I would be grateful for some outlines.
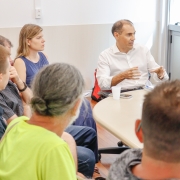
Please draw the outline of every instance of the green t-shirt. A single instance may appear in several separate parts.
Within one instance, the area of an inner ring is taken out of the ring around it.
[[[28,118],[23,116],[18,118],[17,118],[10,123],[7,129],[15,123],[19,121],[7,134],[3,140],[0,144],[0,180],[76,180],[76,173],[74,161],[72,155],[66,142],[54,133],[49,131],[44,128],[26,123]]]

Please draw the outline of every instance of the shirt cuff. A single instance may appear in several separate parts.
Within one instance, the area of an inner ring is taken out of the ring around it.
[[[101,90],[109,90],[111,87],[111,83],[113,76],[109,76],[111,77],[104,78],[101,80],[100,81],[100,86]]]

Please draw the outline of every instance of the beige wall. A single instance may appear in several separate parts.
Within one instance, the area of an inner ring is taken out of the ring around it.
[[[92,89],[94,81],[94,75],[93,77],[94,70],[97,66],[98,57],[101,51],[109,47],[115,43],[114,39],[111,33],[111,28],[112,24],[91,24],[87,25],[77,25],[55,26],[43,26],[44,32],[44,36],[46,41],[45,48],[45,52],[48,56],[49,61],[50,63],[57,62],[64,62],[72,64],[76,66],[82,73],[86,83],[86,89]],[[136,42],[149,46],[154,57],[157,59],[157,47],[158,41],[157,43],[158,22],[138,22],[134,24],[137,32],[136,35]],[[18,44],[18,40],[19,32],[21,28],[19,27],[10,28],[0,28],[0,34],[10,39],[14,46],[12,50],[12,57],[15,58],[16,51]]]

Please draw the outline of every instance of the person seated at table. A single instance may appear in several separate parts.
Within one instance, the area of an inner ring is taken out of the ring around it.
[[[79,114],[79,108],[82,101],[82,94],[84,86],[84,81],[82,76],[78,70],[73,66],[62,63],[58,63],[47,66],[38,73],[35,79],[32,87],[33,95],[31,102],[33,113],[30,119],[24,116],[19,117],[15,119],[10,123],[2,140],[0,146],[1,155],[0,158],[0,176],[2,180],[11,179],[30,179],[28,180],[36,179],[47,180],[51,179],[55,180],[62,179],[62,180],[69,179],[76,180],[76,163],[77,159],[76,154],[76,147],[75,142],[72,137],[69,137],[70,146],[61,138],[65,129]],[[64,73],[67,72],[68,76]]]
[[[117,160],[111,166],[109,171],[108,180],[133,179],[131,180],[148,179],[152,180],[175,179],[180,179],[180,145],[179,147],[180,139],[180,80],[169,82],[165,82],[160,85],[155,87],[153,91],[148,93],[145,97],[142,110],[142,115],[141,119],[136,120],[135,125],[135,131],[136,135],[140,142],[144,143],[143,149],[133,149],[127,150],[121,154]]]
[[[66,133],[72,134],[77,143],[78,166],[78,171],[87,177],[92,177],[94,170],[95,163],[95,159],[93,151],[95,149],[97,142],[97,135],[93,128],[88,127],[76,126],[72,125],[65,129]],[[19,116],[26,115],[27,117],[27,113],[25,113],[21,97],[26,96],[24,95],[29,96],[29,93],[28,93],[24,91],[28,91],[28,87],[20,93],[23,94],[20,96],[18,91],[15,85],[12,81],[8,81],[8,83],[4,90],[0,91],[0,105],[3,109],[4,110],[3,117],[6,121],[8,124],[12,121]],[[10,78],[13,79],[12,76],[14,74],[10,74]],[[67,137],[63,134],[62,138],[66,138]],[[20,85],[19,87],[17,83],[17,86],[19,89]]]
[[[3,110],[3,118],[7,124],[11,122],[14,119],[19,116],[25,115],[29,117],[31,117],[31,113],[29,107],[29,103],[32,96],[31,90],[27,87],[27,86],[19,77],[14,67],[10,66],[9,69],[9,74],[10,78],[12,81],[9,80],[7,85],[6,85],[5,89],[0,91],[0,105]],[[66,130],[66,132],[72,135],[75,140],[77,144],[78,166],[78,171],[85,175],[87,177],[92,177],[94,170],[95,163],[95,159],[93,151],[97,148],[97,134],[95,130],[89,127],[75,126],[70,125]],[[4,133],[4,126],[0,126],[1,129]],[[4,83],[4,78],[2,81],[3,85]],[[17,88],[21,91],[20,94]],[[24,98],[24,102],[23,104],[23,100]],[[66,138],[66,136],[64,137],[62,138]]]
[[[96,76],[98,81],[98,85],[100,86],[101,90],[109,90],[113,86],[121,86],[122,92],[131,90],[140,89],[145,85],[149,78],[149,73],[152,73],[153,78],[158,82],[164,81],[168,80],[168,76],[166,72],[163,67],[158,65],[155,61],[149,50],[144,46],[134,43],[135,39],[135,35],[136,31],[132,22],[124,19],[125,20],[120,20],[113,24],[112,29],[112,33],[116,41],[115,45],[105,50],[101,53],[99,57]]]
[[[49,64],[47,57],[42,51],[44,50],[45,40],[43,34],[43,28],[35,24],[27,24],[22,27],[22,28],[19,35],[19,45],[17,51],[17,57],[14,62],[14,66],[16,69],[19,76],[28,86],[29,87],[31,87],[31,83],[34,77],[39,70],[43,67]],[[97,132],[96,124],[93,118],[92,114],[92,110],[90,104],[88,100],[84,99],[80,109],[80,114],[73,124],[79,126],[87,126],[92,128]],[[95,148],[93,151],[95,155],[96,162],[98,162],[98,146],[97,144]]]
[[[39,26],[35,24],[27,24],[22,27],[22,28],[19,35],[19,45],[17,51],[17,58],[15,59],[14,66],[15,67],[20,78],[30,87],[33,79],[37,72],[44,66],[48,65],[49,63],[47,57],[42,51],[44,50],[45,40],[43,34],[43,29]],[[91,107],[89,102],[85,99],[83,103],[82,104],[80,111],[80,115],[76,121],[75,120],[74,125],[87,126],[91,127],[97,132],[96,124],[92,116],[92,112]],[[95,155],[97,160],[97,149]]]
[[[92,110],[90,109],[89,102],[86,101],[85,103],[83,102],[81,107],[79,117],[72,123],[77,126],[69,126],[65,131],[73,136],[77,144],[78,162],[78,168],[79,172],[83,173],[86,177],[91,177],[94,171],[94,166],[95,162],[98,162],[98,153],[97,134],[96,125],[94,120],[92,117]],[[4,115],[5,119],[7,119],[11,118],[11,115],[14,114],[19,116],[23,116],[22,108],[25,112],[25,108],[29,115],[25,114],[23,114],[29,117],[31,117],[31,113],[29,111],[29,107],[26,102],[24,105],[23,103],[24,107],[22,107],[21,99],[18,97],[13,97],[9,99],[8,99],[9,95],[9,91],[6,97],[6,101],[8,100],[10,103],[12,99],[13,99],[17,101],[19,103],[13,104],[9,103],[10,108],[9,108],[7,104],[3,102],[6,105],[2,108],[4,109]],[[32,33],[36,34],[35,36],[34,34],[34,39],[32,38],[35,42],[36,39],[37,41],[37,33],[42,31],[42,28],[36,25],[28,25],[26,30],[26,32],[29,27]],[[8,47],[12,47],[10,41],[7,41],[7,38],[3,37],[1,41],[3,45],[9,42]],[[11,69],[13,69],[14,74],[20,78],[21,79],[16,70],[12,66]],[[12,107],[16,107],[16,110],[12,110]],[[91,150],[92,152],[93,150],[94,156],[93,157]],[[35,72],[33,77],[34,77],[37,72]],[[87,109],[86,102],[89,108]],[[0,101],[0,106],[2,103],[0,99]],[[85,127],[85,124],[86,125],[90,127]],[[23,37],[19,38],[23,40]],[[27,51],[32,48],[28,48]],[[35,65],[37,64],[35,63],[31,63]],[[34,69],[37,71],[37,68]],[[40,45],[41,41],[39,41]],[[80,126],[84,126],[84,127],[80,127]],[[97,177],[99,176],[101,175],[97,175]],[[11,83],[10,81],[8,84]],[[18,96],[20,95],[15,94]],[[14,95],[14,93],[11,94]],[[10,113],[8,112],[11,111]]]

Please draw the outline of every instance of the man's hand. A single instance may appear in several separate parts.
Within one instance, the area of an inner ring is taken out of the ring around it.
[[[141,75],[140,70],[139,72],[138,67],[135,67],[131,68],[123,72],[118,74],[112,78],[111,83],[111,87],[114,86],[115,86],[119,83],[126,79],[130,79],[135,80],[139,79]]]
[[[15,83],[18,88],[19,89],[23,89],[25,86],[22,80],[20,79],[18,74],[15,68],[16,67],[11,66],[10,69],[10,79]]]
[[[154,70],[151,70],[150,73],[154,73],[153,72],[157,74],[158,78],[161,80],[164,78],[165,70],[162,66]]]
[[[12,65],[10,68],[10,79],[15,83],[17,83],[19,81],[19,77],[16,70]]]
[[[124,79],[131,79],[135,80],[139,79],[139,78],[141,75],[140,70],[139,72],[138,67],[135,67],[131,68],[127,70],[122,73],[124,77]]]

